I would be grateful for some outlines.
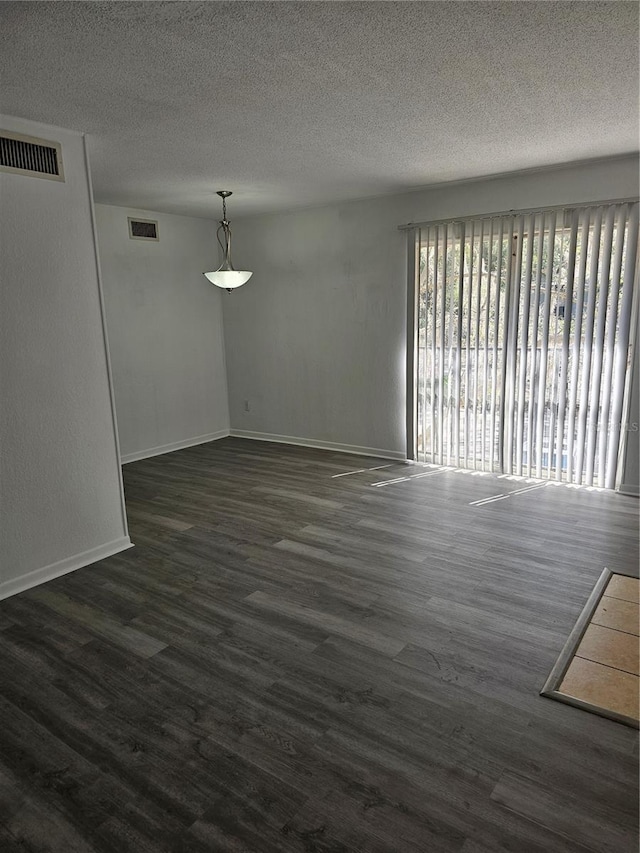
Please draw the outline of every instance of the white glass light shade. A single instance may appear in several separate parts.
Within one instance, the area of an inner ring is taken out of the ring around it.
[[[211,283],[219,287],[229,290],[239,287],[248,281],[252,275],[252,271],[220,270],[210,272],[205,272],[204,275]]]

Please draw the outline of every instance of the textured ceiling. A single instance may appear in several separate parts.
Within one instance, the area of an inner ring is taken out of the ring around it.
[[[217,188],[231,188],[230,216],[326,203],[332,200],[381,195],[444,181],[631,152],[638,148],[638,5],[634,2],[509,2],[0,2],[0,41],[1,107],[5,113],[88,132],[95,191],[99,201],[147,209],[218,218]]]

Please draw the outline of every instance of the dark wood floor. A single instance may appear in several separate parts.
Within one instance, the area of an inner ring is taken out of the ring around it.
[[[378,471],[333,477],[348,470],[387,464],[383,461],[232,438],[128,465],[125,480],[133,549],[0,603],[0,850],[75,851],[217,851],[321,853],[402,853],[406,851],[482,853],[637,853],[637,731],[537,695],[603,567],[626,570],[638,566],[638,502],[632,498],[552,486],[475,507],[471,502],[523,487],[521,482],[394,464]],[[416,473],[430,474],[387,486],[372,483]]]

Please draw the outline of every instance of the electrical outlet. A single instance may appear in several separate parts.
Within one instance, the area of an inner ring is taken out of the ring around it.
[[[244,412],[250,412],[250,405],[249,400],[244,400]]]

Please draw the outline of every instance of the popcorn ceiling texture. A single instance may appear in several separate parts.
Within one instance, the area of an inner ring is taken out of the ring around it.
[[[629,2],[188,2],[0,3],[0,72],[3,82],[2,106],[5,113],[88,132],[96,198],[105,203],[218,219],[217,189],[230,187],[236,194],[229,205],[231,217],[397,192],[434,183],[631,152],[638,148],[638,4]]]

